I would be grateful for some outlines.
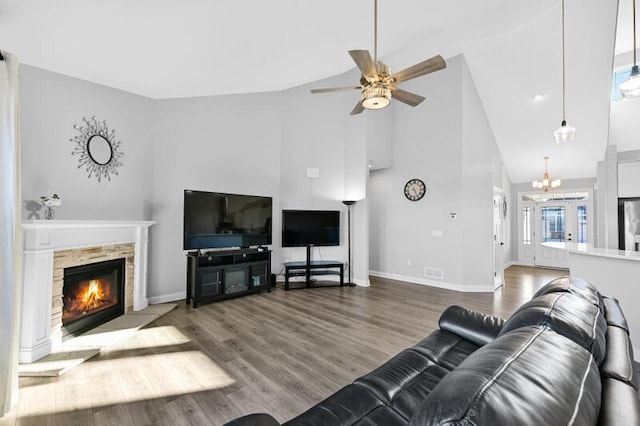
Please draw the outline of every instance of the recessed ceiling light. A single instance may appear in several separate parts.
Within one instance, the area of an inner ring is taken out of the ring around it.
[[[544,95],[538,93],[532,97],[532,99],[534,102],[538,102],[544,99]]]

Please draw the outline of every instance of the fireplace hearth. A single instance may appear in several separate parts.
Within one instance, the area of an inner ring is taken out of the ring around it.
[[[125,313],[124,293],[125,275],[125,258],[118,259],[65,268],[64,273],[62,295],[63,300],[62,319],[62,336],[63,340],[83,333]]]

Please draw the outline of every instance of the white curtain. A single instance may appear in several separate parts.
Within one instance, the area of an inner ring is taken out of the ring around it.
[[[18,359],[19,329],[21,310],[22,271],[21,206],[21,179],[19,133],[18,73],[19,63],[15,56],[3,51],[4,60],[0,62],[0,417],[4,416],[18,401]]]

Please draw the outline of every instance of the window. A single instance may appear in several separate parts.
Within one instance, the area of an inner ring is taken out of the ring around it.
[[[525,245],[530,245],[532,236],[531,231],[531,207],[523,207],[523,239],[522,243]]]
[[[614,72],[613,77],[612,75],[611,92],[610,97],[611,101],[621,100],[622,98],[620,91],[617,87],[628,78],[631,72],[630,67],[629,69],[619,70],[618,72]]]
[[[580,191],[578,192],[548,192],[538,193],[522,194],[522,202],[542,202],[565,201],[574,201],[578,200],[580,201],[589,199],[589,193]]]
[[[541,235],[540,242],[561,242],[565,241],[565,208],[560,206],[556,206],[552,207],[541,207]]]
[[[587,243],[587,207],[583,205],[577,207],[577,243]]]

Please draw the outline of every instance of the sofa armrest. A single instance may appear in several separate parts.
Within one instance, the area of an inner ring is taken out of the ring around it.
[[[257,413],[244,416],[233,420],[225,424],[224,426],[280,426],[280,423],[276,419],[269,415],[264,413]]]
[[[439,320],[439,327],[443,330],[453,333],[477,345],[482,346],[494,340],[504,325],[506,320],[458,306],[454,305],[447,308],[442,314]]]

